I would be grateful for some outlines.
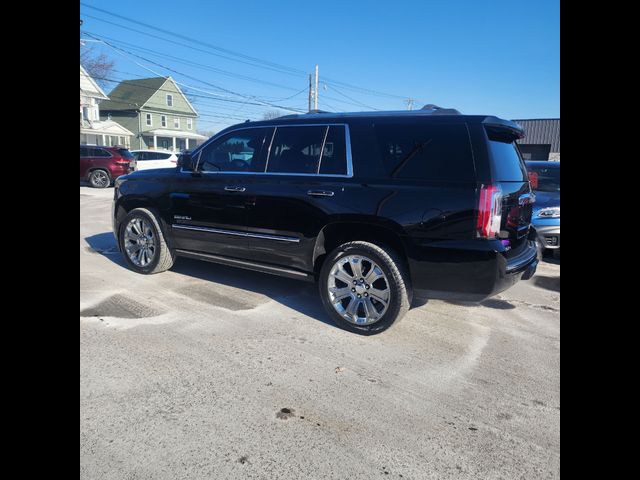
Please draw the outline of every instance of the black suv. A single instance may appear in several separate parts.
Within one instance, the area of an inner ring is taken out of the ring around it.
[[[273,120],[243,123],[223,130],[189,154],[183,154],[176,169],[147,170],[126,175],[116,180],[113,207],[114,232],[127,263],[137,272],[149,274],[168,270],[179,255],[310,281],[318,280],[320,295],[327,312],[343,329],[368,334],[384,331],[408,311],[414,290],[423,290],[433,298],[456,291],[477,302],[533,275],[538,263],[534,229],[530,225],[533,198],[525,167],[514,141],[524,133],[518,124],[491,116],[471,116],[435,109],[418,111],[331,114],[319,113],[286,116]]]

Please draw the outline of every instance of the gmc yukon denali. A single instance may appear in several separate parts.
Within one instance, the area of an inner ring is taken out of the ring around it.
[[[453,293],[478,302],[532,276],[538,263],[536,233],[530,224],[533,198],[526,170],[514,141],[524,134],[516,123],[492,116],[464,114],[437,108],[413,111],[348,113],[311,113],[240,124],[221,131],[193,151],[182,155],[176,169],[145,170],[119,177],[114,184],[113,225],[119,248],[130,268],[142,274],[158,273],[171,268],[178,255],[309,281],[318,281],[320,297],[328,315],[342,328],[361,334],[379,334],[407,313],[415,290],[436,299]]]

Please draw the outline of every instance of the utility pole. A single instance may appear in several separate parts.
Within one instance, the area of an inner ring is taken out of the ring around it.
[[[405,102],[407,105],[407,110],[412,110],[414,101],[414,99],[410,98],[408,98]]]
[[[309,74],[309,86],[308,105],[308,111],[310,112],[312,109],[313,89],[312,78],[312,74]]]
[[[318,93],[319,95],[318,86],[318,64],[316,64],[315,67],[315,86],[314,105],[314,109],[318,111]]]

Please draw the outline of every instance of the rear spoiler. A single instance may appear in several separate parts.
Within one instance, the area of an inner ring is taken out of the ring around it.
[[[524,129],[518,124],[512,121],[502,119],[493,116],[489,116],[484,119],[482,123],[487,131],[498,134],[498,135],[510,137],[512,141],[523,138],[525,135]]]

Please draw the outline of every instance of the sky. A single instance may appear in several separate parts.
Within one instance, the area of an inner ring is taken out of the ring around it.
[[[80,36],[98,52],[103,52],[115,62],[115,68],[106,81],[107,94],[121,80],[171,75],[191,99],[199,114],[198,131],[212,133],[247,119],[260,120],[267,111],[283,114],[308,111],[308,76],[319,64],[319,110],[333,111],[404,110],[411,105],[415,110],[428,103],[459,110],[465,114],[489,114],[508,119],[560,117],[560,51],[559,0],[518,1],[452,0],[399,0],[391,1],[329,0],[309,2],[287,0],[249,1],[81,0],[80,17],[83,21]]]

